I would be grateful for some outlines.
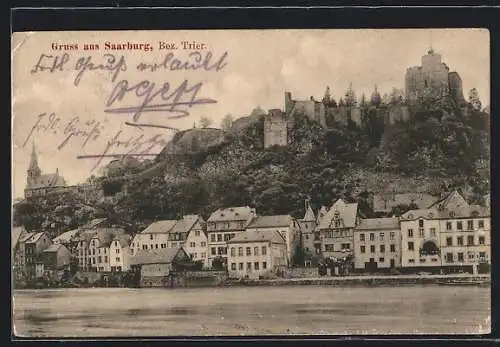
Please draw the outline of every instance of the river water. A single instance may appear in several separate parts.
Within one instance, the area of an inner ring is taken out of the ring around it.
[[[145,337],[174,336],[280,335],[301,334],[309,335],[408,334],[485,334],[490,332],[490,289],[474,287],[449,287],[433,285],[394,287],[356,287],[296,286],[171,289],[136,289],[114,288],[34,290],[14,290],[14,304],[13,319],[15,335],[29,337],[116,337],[139,336]]]

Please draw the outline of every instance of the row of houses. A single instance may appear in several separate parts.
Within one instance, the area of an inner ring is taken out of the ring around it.
[[[471,205],[455,190],[442,199],[421,208],[409,211],[397,217],[383,218],[365,218],[359,213],[358,203],[349,203],[339,198],[330,208],[323,206],[315,213],[307,200],[305,204],[305,215],[301,220],[288,215],[259,216],[255,209],[247,206],[220,208],[205,221],[199,215],[186,215],[178,220],[163,220],[154,222],[133,237],[128,236],[123,229],[104,219],[97,219],[78,229],[67,232],[50,241],[45,233],[29,234],[19,237],[16,247],[16,267],[29,278],[40,275],[36,264],[45,264],[45,269],[69,265],[69,254],[78,261],[78,266],[82,271],[109,272],[141,271],[141,276],[153,285],[166,276],[175,262],[192,263],[206,269],[225,269],[232,278],[259,277],[293,266],[315,266],[318,259],[343,262],[346,271],[375,272],[397,269],[401,271],[479,271],[490,264],[490,212],[487,206]],[[55,251],[61,259],[56,265],[49,264],[41,255]],[[303,257],[296,257],[298,251]]]

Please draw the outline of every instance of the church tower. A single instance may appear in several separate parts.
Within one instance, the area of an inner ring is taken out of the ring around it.
[[[29,188],[34,180],[35,182],[37,178],[40,177],[41,173],[41,169],[39,168],[38,163],[35,145],[33,141],[32,147],[32,151],[29,166],[27,172],[27,185]]]

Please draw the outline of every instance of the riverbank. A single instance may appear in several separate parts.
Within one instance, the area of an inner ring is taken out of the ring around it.
[[[491,279],[489,275],[455,274],[447,275],[386,275],[372,276],[368,275],[356,276],[322,277],[310,278],[269,279],[265,280],[261,279],[229,280],[226,284],[230,286],[272,286],[295,285],[323,285],[338,286],[367,285],[371,286],[380,285],[397,286],[406,285],[429,284],[438,284],[444,281],[455,280],[478,281],[490,283]]]

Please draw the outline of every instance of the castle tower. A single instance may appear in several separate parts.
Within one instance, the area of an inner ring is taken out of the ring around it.
[[[331,100],[330,88],[328,85],[326,88],[325,94],[323,98],[323,100],[322,100],[325,105],[329,105]]]
[[[275,145],[282,146],[286,146],[288,138],[288,127],[286,115],[279,109],[271,109],[265,117],[264,122],[264,147],[267,148]]]
[[[33,141],[32,146],[32,152],[31,154],[29,166],[27,172],[27,185],[30,186],[32,182],[38,178],[41,174],[41,170],[38,165],[38,163],[36,151],[36,147]]]

